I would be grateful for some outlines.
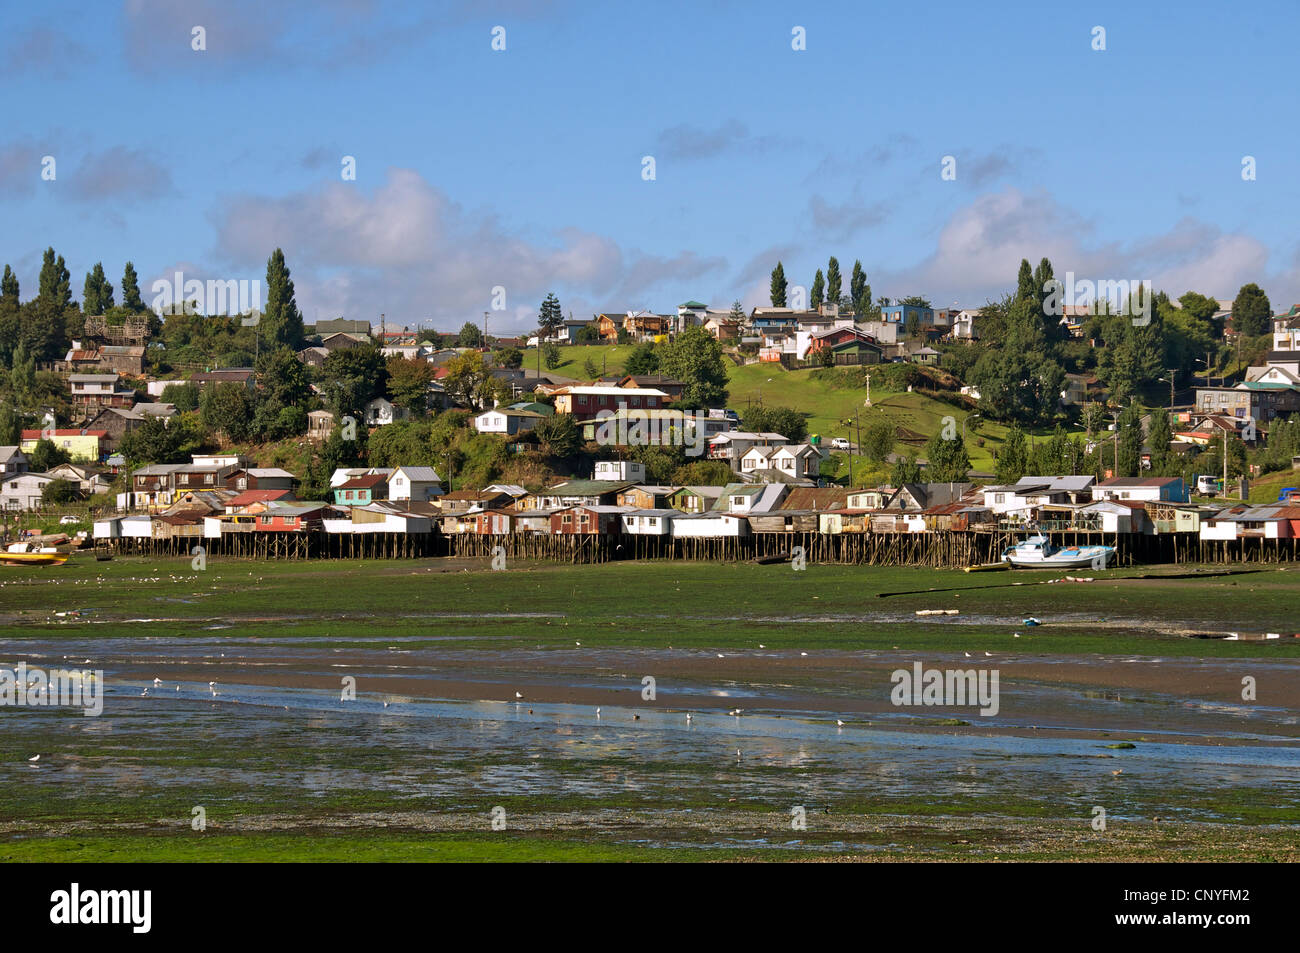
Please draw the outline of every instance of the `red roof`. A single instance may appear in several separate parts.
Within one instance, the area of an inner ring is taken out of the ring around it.
[[[58,429],[53,430],[25,429],[21,432],[21,440],[40,439],[55,436],[59,437],[92,436],[103,438],[107,436],[108,432],[104,430]]]
[[[335,489],[369,489],[381,484],[386,483],[387,477],[381,474],[373,474],[352,478]]]

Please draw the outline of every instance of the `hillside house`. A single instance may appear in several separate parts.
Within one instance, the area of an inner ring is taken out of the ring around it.
[[[1146,502],[1162,502],[1185,503],[1189,501],[1188,488],[1181,477],[1154,477],[1148,478],[1116,477],[1096,483],[1092,489],[1094,500],[1128,500]]]
[[[480,433],[500,434],[510,436],[514,436],[522,432],[532,431],[545,417],[541,414],[530,411],[499,407],[481,413],[472,419],[473,426]]]
[[[631,535],[639,535],[665,537],[672,537],[672,525],[675,518],[682,515],[678,510],[663,508],[637,508],[623,514],[621,518],[624,532]]]
[[[593,480],[626,481],[639,482],[645,480],[645,469],[644,464],[636,461],[612,460],[596,461],[594,468]]]
[[[393,470],[388,476],[388,499],[394,501],[403,501],[428,502],[442,495],[441,480],[435,469],[431,467],[401,466]]]
[[[26,429],[21,431],[20,446],[23,453],[30,453],[34,451],[39,441],[43,439],[51,441],[54,445],[68,454],[73,461],[98,462],[101,456],[101,443],[107,435],[106,431],[74,428],[75,429]]]
[[[592,504],[564,507],[551,514],[550,531],[555,535],[619,535],[622,531],[622,516],[631,511],[630,507]]]
[[[55,477],[42,473],[28,472],[7,475],[0,485],[0,509],[23,511],[38,511],[42,504],[42,494],[46,486],[55,481]]]
[[[97,374],[71,374],[68,379],[74,418],[78,420],[88,419],[106,407],[129,408],[136,403],[136,395],[135,391],[119,387],[119,376],[115,373]]]
[[[627,409],[641,409],[652,410],[662,408],[669,400],[667,393],[656,388],[606,386],[596,385],[569,385],[554,391],[556,412],[575,415],[581,419],[588,419],[603,411],[615,411]]]
[[[334,504],[341,506],[364,506],[380,500],[387,499],[388,479],[386,474],[374,473],[351,478],[333,490]]]

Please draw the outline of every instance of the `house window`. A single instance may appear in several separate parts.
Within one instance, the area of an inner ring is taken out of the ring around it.
[[[1000,504],[1005,502],[1005,494],[999,493],[994,495],[994,502]]]

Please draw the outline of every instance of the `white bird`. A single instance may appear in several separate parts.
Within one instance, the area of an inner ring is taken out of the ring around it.
[[[383,704],[384,709],[385,708],[389,707],[389,702],[385,701]]]
[[[971,654],[972,653],[966,652],[963,654],[968,658],[972,657]]]
[[[838,719],[837,719],[836,723],[838,727],[843,727],[845,724],[842,720]]]
[[[599,718],[602,709],[598,706],[596,710],[596,714]]]
[[[986,651],[985,650],[984,655],[987,657],[991,657],[993,653]]]
[[[765,645],[760,643],[758,647],[761,649],[765,649]]]
[[[733,716],[737,716],[738,717],[741,713],[743,709],[737,708],[728,713]]]
[[[805,657],[809,654],[806,652],[800,652],[801,656]]]
[[[693,718],[692,714],[688,712],[687,714],[686,712],[686,721],[688,724],[692,722]]]
[[[159,686],[161,683],[161,679],[157,677],[152,681],[155,686]]]
[[[210,681],[208,684],[210,688],[214,687],[216,683],[215,681]]]
[[[740,748],[736,749],[736,758],[738,762],[741,760],[741,753]]]
[[[579,641],[575,641],[575,646],[579,647],[581,646],[581,642]]]
[[[517,699],[521,699],[524,697],[521,692],[516,691],[515,694],[515,698]]]
[[[716,657],[720,659],[724,658],[724,655],[720,653],[718,653]]]
[[[34,762],[38,761],[42,755],[38,754],[28,759],[29,762]]]

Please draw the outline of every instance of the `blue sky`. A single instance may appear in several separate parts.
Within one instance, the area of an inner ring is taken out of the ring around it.
[[[25,298],[35,293],[41,252],[50,244],[67,259],[78,297],[86,270],[100,260],[116,287],[125,261],[134,260],[148,301],[152,280],[182,269],[187,278],[262,278],[272,248],[284,248],[306,319],[344,316],[453,329],[489,310],[494,286],[505,287],[507,307],[489,326],[502,333],[529,328],[547,290],[579,318],[607,308],[669,310],[691,297],[718,307],[765,304],[768,273],[779,257],[791,282],[806,285],[833,254],[846,273],[861,258],[876,296],[926,295],[937,305],[977,306],[1012,285],[1020,258],[1051,257],[1059,276],[1148,279],[1175,296],[1189,289],[1230,298],[1244,281],[1260,282],[1278,310],[1300,300],[1297,77],[1291,48],[1300,16],[1295,0],[1235,6],[1205,2],[927,4],[711,2],[632,4],[525,2],[386,3],[379,0],[142,0],[54,3],[7,12],[0,57],[6,121],[0,131],[1,259],[16,268]],[[956,157],[956,181],[940,179],[943,156]],[[344,155],[356,157],[356,181],[339,176]],[[1257,179],[1242,181],[1243,156],[1256,158]],[[56,159],[56,180],[41,180],[42,157]],[[192,50],[192,27],[204,26],[207,50]],[[505,27],[506,50],[492,50],[492,28]],[[805,28],[806,50],[791,49],[793,27]],[[655,157],[655,180],[642,179],[643,156]],[[1105,27],[1105,51],[1093,50],[1093,27]]]

